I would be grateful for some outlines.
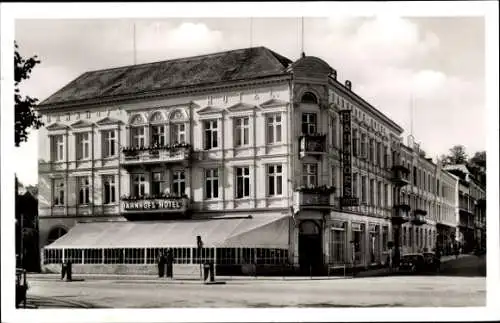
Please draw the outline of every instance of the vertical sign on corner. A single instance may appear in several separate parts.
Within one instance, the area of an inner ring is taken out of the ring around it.
[[[343,179],[343,189],[341,203],[351,200],[352,194],[352,171],[351,148],[352,143],[351,140],[351,110],[340,110],[342,126],[342,157]]]

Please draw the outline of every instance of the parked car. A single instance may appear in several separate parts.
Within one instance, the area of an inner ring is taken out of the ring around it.
[[[431,252],[424,252],[423,255],[425,260],[426,266],[425,270],[433,272],[439,271],[440,267],[440,258],[439,260],[437,256],[436,258],[436,254]]]
[[[410,254],[406,254],[401,257],[399,268],[399,271],[402,272],[416,273],[425,271],[426,265],[425,259],[423,254],[419,253],[414,253]]]

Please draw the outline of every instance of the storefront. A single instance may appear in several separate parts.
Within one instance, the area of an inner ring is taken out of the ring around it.
[[[156,273],[156,260],[160,251],[171,249],[174,256],[174,269],[178,276],[199,276],[199,263],[214,262],[218,268],[230,267],[239,271],[248,270],[248,266],[279,266],[289,262],[289,216],[260,215],[244,217],[223,217],[195,220],[98,222],[78,223],[68,233],[43,249],[43,267],[45,271],[58,272],[62,262],[70,260],[76,273]],[[197,236],[201,237],[203,244],[202,248],[197,248]]]

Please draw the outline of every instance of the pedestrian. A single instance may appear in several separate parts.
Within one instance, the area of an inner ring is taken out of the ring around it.
[[[165,257],[162,251],[160,251],[157,259],[158,269],[158,274],[160,278],[164,276],[165,266]]]
[[[173,264],[174,260],[173,253],[172,249],[169,248],[167,252],[166,261],[167,267],[167,271],[166,275],[167,277],[172,279],[173,277]]]

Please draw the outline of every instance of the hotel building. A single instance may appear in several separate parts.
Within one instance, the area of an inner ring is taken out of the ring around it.
[[[41,103],[37,109],[46,125],[39,133],[39,196],[40,240],[45,271],[58,271],[63,260],[72,260],[76,272],[155,272],[155,258],[161,249],[173,248],[176,272],[183,275],[199,275],[199,262],[214,261],[219,272],[269,272],[276,268],[311,274],[322,274],[330,267],[355,266],[367,267],[385,262],[391,240],[399,246],[401,231],[415,232],[419,246],[432,248],[436,234],[435,222],[408,228],[409,213],[421,220],[434,201],[428,184],[412,185],[411,171],[416,165],[427,176],[437,177],[431,162],[423,161],[402,143],[402,128],[352,91],[350,81],[338,82],[336,71],[321,59],[304,55],[294,62],[264,47],[258,47],[84,73]],[[202,245],[197,245],[197,237],[201,237]]]

